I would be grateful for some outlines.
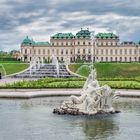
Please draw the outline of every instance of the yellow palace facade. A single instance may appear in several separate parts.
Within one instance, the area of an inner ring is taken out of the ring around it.
[[[91,32],[87,29],[85,30],[81,29],[81,30],[74,35],[75,34],[69,33],[58,33],[52,36],[51,37],[49,42],[36,42],[28,37],[25,38],[21,44],[21,60],[27,62],[31,62],[32,58],[37,57],[41,59],[43,59],[48,62],[51,61],[52,55],[55,55],[58,59],[58,60],[62,62],[67,58],[72,62],[82,62],[80,61],[87,62],[95,61],[106,62],[140,62],[140,43],[128,42],[120,42],[119,37],[113,33],[99,33],[94,36],[94,40],[92,42],[91,36]]]

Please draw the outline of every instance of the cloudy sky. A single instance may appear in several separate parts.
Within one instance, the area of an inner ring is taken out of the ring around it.
[[[0,50],[3,50],[7,51],[15,49],[19,49],[20,44],[27,35],[32,38],[36,41],[49,41],[50,36],[58,32],[71,32],[75,33],[80,30],[81,27],[85,28],[89,28],[91,30],[95,30],[95,32],[108,32],[112,31],[117,33],[120,37],[121,40],[131,41],[132,40],[136,42],[140,40],[140,1],[138,0],[78,0],[0,0]]]

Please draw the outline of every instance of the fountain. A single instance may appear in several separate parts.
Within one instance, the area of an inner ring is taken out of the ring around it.
[[[70,74],[67,70],[65,65],[63,64],[59,64],[57,59],[53,54],[52,59],[52,63],[50,64],[46,64],[44,63],[44,59],[42,58],[36,57],[32,58],[31,63],[30,61],[30,65],[28,69],[24,71],[14,75],[13,77],[16,78],[39,78],[50,77],[59,78],[57,77],[62,78],[60,77],[64,78],[68,78],[75,77],[77,76]]]
[[[57,77],[59,77],[59,63],[57,59],[57,56],[56,58],[53,54],[52,57],[52,66],[53,64],[56,68]]]
[[[44,64],[44,60],[42,56],[41,58],[41,64],[43,67]]]
[[[33,76],[33,72],[34,74],[39,68],[40,70],[40,64],[41,66],[39,58],[37,57],[35,58],[34,58],[31,60],[29,69],[30,73],[30,77],[31,77]]]
[[[91,115],[106,114],[110,114],[119,113],[120,111],[115,110],[112,106],[112,102],[118,95],[119,97],[119,93],[115,92],[115,90],[113,90],[107,85],[101,86],[100,87],[98,82],[96,79],[96,69],[93,69],[89,75],[85,83],[81,92],[81,96],[80,97],[74,96],[73,95],[68,98],[69,99],[65,101],[61,104],[60,108],[57,108],[53,110],[53,113],[62,114],[62,115],[66,114],[73,115]]]

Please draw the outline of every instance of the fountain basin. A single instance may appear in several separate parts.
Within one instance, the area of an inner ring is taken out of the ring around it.
[[[139,133],[140,125],[140,99],[132,98],[121,98],[114,102],[113,106],[120,109],[121,113],[116,114],[112,115],[105,115],[94,117],[87,116],[61,115],[57,115],[52,113],[53,108],[57,108],[67,97],[48,97],[44,98],[36,98],[28,100],[22,100],[24,99],[17,100],[13,99],[9,100],[5,99],[0,99],[0,111],[2,112],[0,116],[0,139],[4,140],[16,140],[14,139],[21,140],[43,140],[47,138],[47,140],[54,140],[58,139],[63,140],[92,140],[96,139],[101,140],[121,140],[125,139],[130,140],[134,140],[132,139],[138,140],[140,132]]]

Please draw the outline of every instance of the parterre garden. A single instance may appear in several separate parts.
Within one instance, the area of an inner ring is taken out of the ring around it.
[[[99,81],[100,85],[109,84],[112,88],[121,89],[140,89],[140,63],[97,63],[96,62],[95,67],[97,71],[97,78]],[[83,86],[86,79],[87,78],[45,78],[34,81],[27,81],[17,82],[12,84],[8,84],[3,87],[1,85],[1,88],[80,88]],[[87,77],[90,72],[91,68],[93,68],[93,65],[89,64],[71,64],[69,67],[71,71],[72,71],[79,74],[84,76]]]

